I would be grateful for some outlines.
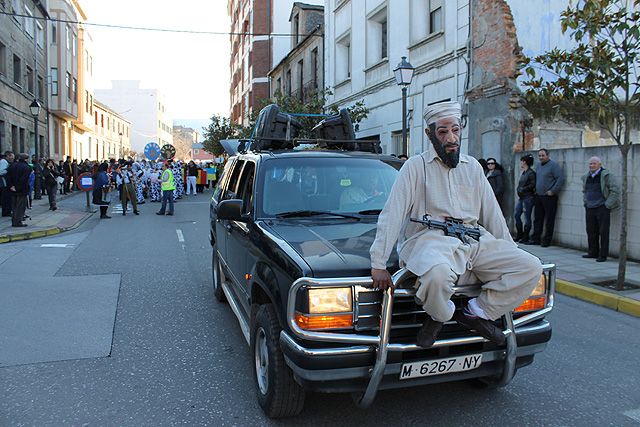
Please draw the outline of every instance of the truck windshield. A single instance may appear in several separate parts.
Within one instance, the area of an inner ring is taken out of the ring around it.
[[[314,211],[341,213],[360,213],[364,215],[375,215],[383,208],[402,163],[398,161],[389,161],[372,158],[301,157],[272,159],[267,161],[262,169],[264,174],[261,178],[261,187],[258,192],[258,205],[263,217],[293,217],[295,212]]]

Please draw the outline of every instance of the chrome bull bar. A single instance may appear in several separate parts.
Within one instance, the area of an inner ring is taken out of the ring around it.
[[[362,349],[375,348],[376,360],[371,372],[369,382],[364,392],[357,402],[358,406],[366,409],[374,400],[383,377],[389,351],[413,351],[423,349],[415,344],[389,344],[392,319],[392,311],[394,294],[412,294],[405,289],[396,289],[395,286],[415,275],[405,269],[401,269],[392,276],[394,287],[385,290],[383,294],[379,334],[375,336],[368,335],[310,331],[300,328],[295,319],[295,308],[298,291],[302,288],[328,288],[352,286],[357,293],[359,287],[371,289],[373,285],[371,277],[360,277],[321,279],[303,277],[295,281],[289,290],[287,312],[288,326],[295,336],[305,340],[362,345]],[[502,316],[504,327],[503,333],[506,338],[506,347],[503,372],[496,385],[502,386],[508,384],[515,374],[517,349],[516,328],[542,318],[553,309],[556,277],[556,268],[554,264],[544,264],[543,269],[547,282],[547,300],[544,308],[514,320],[511,312]],[[488,342],[485,338],[478,336],[437,340],[431,348],[461,345],[473,343]],[[454,294],[477,294],[479,288],[475,286],[454,286]]]

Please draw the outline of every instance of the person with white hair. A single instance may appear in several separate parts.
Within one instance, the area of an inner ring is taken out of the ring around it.
[[[589,159],[589,172],[582,176],[583,189],[588,247],[588,253],[582,258],[595,258],[597,262],[607,261],[609,246],[610,211],[618,207],[620,200],[620,189],[616,179],[610,171],[602,167],[602,160],[595,156]]]
[[[432,145],[428,151],[411,157],[404,163],[378,220],[376,237],[370,251],[374,287],[384,290],[393,285],[386,264],[396,242],[401,264],[418,277],[416,296],[429,316],[417,333],[416,343],[424,348],[432,347],[444,323],[453,318],[459,323],[476,331],[484,337],[500,345],[505,343],[504,333],[491,322],[515,309],[532,293],[542,273],[542,265],[538,258],[518,248],[511,238],[506,222],[481,166],[476,159],[460,153],[461,129],[461,106],[456,102],[443,102],[426,107],[424,112],[425,132]],[[446,236],[442,230],[429,228],[409,219],[420,219],[426,214],[438,222],[453,218],[462,226],[476,229],[480,236],[477,240],[466,235]],[[481,295],[457,309],[451,298],[454,284],[467,282],[473,275],[483,283]]]

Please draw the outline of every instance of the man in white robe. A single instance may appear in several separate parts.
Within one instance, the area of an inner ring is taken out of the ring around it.
[[[481,166],[475,159],[459,152],[461,136],[461,108],[457,102],[444,102],[427,107],[424,114],[427,135],[432,143],[429,151],[410,157],[402,167],[386,204],[379,217],[376,238],[370,250],[374,288],[385,289],[393,284],[387,268],[387,262],[396,242],[401,263],[419,278],[416,296],[429,316],[417,335],[417,344],[427,349],[432,346],[444,323],[455,316],[456,321],[475,330],[487,339],[502,345],[505,341],[503,333],[491,322],[520,305],[533,291],[542,272],[541,264],[538,258],[518,248],[512,239],[501,211]],[[412,222],[410,218],[422,218],[426,213],[439,222],[448,217],[461,219],[467,227],[480,227],[481,235],[479,242],[467,236],[462,240],[454,236],[445,236],[443,231]],[[484,284],[481,295],[469,301],[468,305],[456,313],[454,304],[450,299],[453,294],[453,287],[461,277],[468,278],[472,273]]]

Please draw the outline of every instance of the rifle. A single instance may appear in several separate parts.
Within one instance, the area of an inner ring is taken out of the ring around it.
[[[446,236],[453,236],[459,238],[461,241],[466,243],[465,236],[468,236],[478,241],[481,235],[480,228],[476,227],[469,227],[464,225],[462,219],[450,217],[445,217],[445,221],[440,221],[432,219],[429,214],[426,214],[420,219],[411,218],[410,221],[420,223],[426,226],[430,229],[438,229],[443,231]]]

